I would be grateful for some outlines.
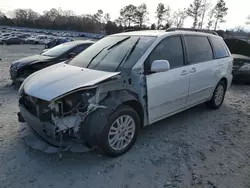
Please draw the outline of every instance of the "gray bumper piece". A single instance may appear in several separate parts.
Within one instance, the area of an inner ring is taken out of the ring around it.
[[[21,105],[19,107],[22,116],[26,122],[27,123],[20,123],[20,130],[21,136],[24,140],[27,145],[34,149],[42,151],[46,153],[55,153],[59,151],[60,141],[53,138],[53,137],[49,136],[50,134],[49,132],[47,136],[43,131],[43,128],[46,127],[51,126],[53,129],[53,125],[48,123],[44,123],[30,113]],[[81,142],[74,141],[69,139],[67,140],[62,140],[61,147],[61,151],[69,151],[73,152],[82,153],[92,150],[87,147]]]

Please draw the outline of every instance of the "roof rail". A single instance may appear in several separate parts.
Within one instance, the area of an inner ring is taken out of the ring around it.
[[[212,30],[199,29],[185,28],[170,28],[166,30],[166,32],[175,31],[189,31],[200,32],[207,33],[219,36],[217,32]]]
[[[132,29],[127,29],[122,32],[125,32],[138,31],[139,31],[139,29],[135,29],[131,28]]]

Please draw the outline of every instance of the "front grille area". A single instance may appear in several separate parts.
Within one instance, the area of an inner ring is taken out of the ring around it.
[[[49,104],[49,102],[33,97],[26,94],[25,94],[20,98],[19,103],[23,105],[28,111],[29,112],[34,116],[38,118],[42,121],[51,121],[51,111],[48,106]]]

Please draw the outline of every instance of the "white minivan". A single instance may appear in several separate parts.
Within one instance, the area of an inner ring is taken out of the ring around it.
[[[233,60],[229,51],[222,38],[217,35],[200,32],[175,30],[159,31],[145,31],[127,32],[108,36],[100,40],[72,59],[46,68],[31,75],[22,84],[19,91],[20,95],[19,104],[20,110],[19,121],[24,122],[40,137],[54,146],[67,147],[68,141],[77,140],[89,148],[100,147],[108,156],[119,156],[128,151],[134,144],[141,128],[201,103],[205,103],[209,108],[216,109],[222,105],[226,91],[230,87],[232,79],[232,64]]]

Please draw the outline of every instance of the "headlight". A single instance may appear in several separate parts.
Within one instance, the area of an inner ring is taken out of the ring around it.
[[[242,66],[241,66],[239,70],[242,71],[250,71],[250,62],[249,64],[245,64]]]
[[[11,64],[11,69],[18,69],[18,64],[20,63],[17,62],[15,62]]]

